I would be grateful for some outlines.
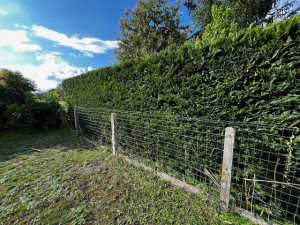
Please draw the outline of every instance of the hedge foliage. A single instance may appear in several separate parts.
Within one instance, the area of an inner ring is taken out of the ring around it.
[[[258,27],[252,27],[230,35],[226,37],[217,37],[205,44],[187,42],[177,49],[170,49],[145,57],[126,61],[116,65],[102,68],[63,81],[63,87],[67,101],[72,105],[84,107],[99,107],[114,108],[126,110],[159,112],[216,119],[243,121],[258,121],[268,123],[295,126],[299,126],[300,110],[300,68],[300,16],[296,15],[286,20],[272,24],[266,28]]]

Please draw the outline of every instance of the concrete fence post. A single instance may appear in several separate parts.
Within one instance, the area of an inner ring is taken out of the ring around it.
[[[112,153],[115,154],[117,153],[117,130],[116,121],[116,117],[115,113],[111,113],[111,122],[112,138]]]
[[[221,180],[221,190],[220,194],[221,206],[226,210],[228,210],[230,197],[230,190],[231,182],[232,170],[233,154],[235,138],[235,129],[231,127],[227,127],[225,130],[224,150],[223,155],[222,169]]]
[[[74,116],[75,128],[77,138],[79,134],[79,123],[78,116],[78,112],[76,108],[74,108]]]

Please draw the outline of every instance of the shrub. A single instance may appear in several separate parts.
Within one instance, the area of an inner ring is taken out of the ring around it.
[[[296,15],[287,20],[275,23],[265,28],[259,27],[252,27],[230,35],[226,37],[217,37],[206,45],[195,43],[186,43],[178,49],[168,50],[142,58],[138,58],[126,61],[114,66],[102,68],[63,81],[63,87],[67,101],[71,104],[84,107],[103,107],[137,111],[142,110],[161,112],[199,117],[240,121],[258,121],[268,123],[297,126],[299,122],[299,107],[300,97],[299,93],[300,55],[299,43],[300,39],[300,16]]]
[[[61,108],[57,101],[43,102],[38,102],[33,99],[26,101],[26,104],[19,105],[15,103],[7,106],[6,115],[8,119],[8,123],[13,127],[19,128],[23,128],[29,130],[50,129],[59,128],[61,123]]]
[[[1,69],[0,67],[0,128],[5,127],[7,127],[7,119],[5,115],[6,109],[7,106],[13,104],[18,104],[20,105],[25,103],[25,99],[30,95],[32,95],[31,92],[35,90],[35,86],[34,82],[24,77],[23,77],[21,73],[17,71],[12,71],[5,69]]]

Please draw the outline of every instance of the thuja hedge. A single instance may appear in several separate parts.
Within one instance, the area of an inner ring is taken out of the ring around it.
[[[300,16],[296,15],[287,20],[275,23],[265,28],[260,27],[250,28],[228,37],[218,37],[205,46],[195,43],[186,43],[177,49],[168,50],[145,57],[126,61],[116,65],[102,68],[63,81],[63,87],[67,101],[72,105],[76,105],[84,107],[101,107],[140,111],[152,111],[216,119],[244,121],[261,121],[296,126],[299,121],[300,96],[299,92],[300,58]]]

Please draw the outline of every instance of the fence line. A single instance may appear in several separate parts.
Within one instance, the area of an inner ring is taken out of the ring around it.
[[[224,121],[213,121],[204,119],[163,115],[96,108],[84,108],[76,107],[75,111],[69,113],[69,126],[74,128],[77,134],[101,145],[111,145],[113,153],[117,153],[141,162],[145,165],[156,169],[192,185],[207,189],[210,194],[215,200],[219,201],[224,208],[239,208],[242,215],[252,215],[262,218],[269,223],[285,223],[296,224],[300,223],[299,211],[300,201],[300,150],[299,146],[300,138],[299,128],[284,127]]]

